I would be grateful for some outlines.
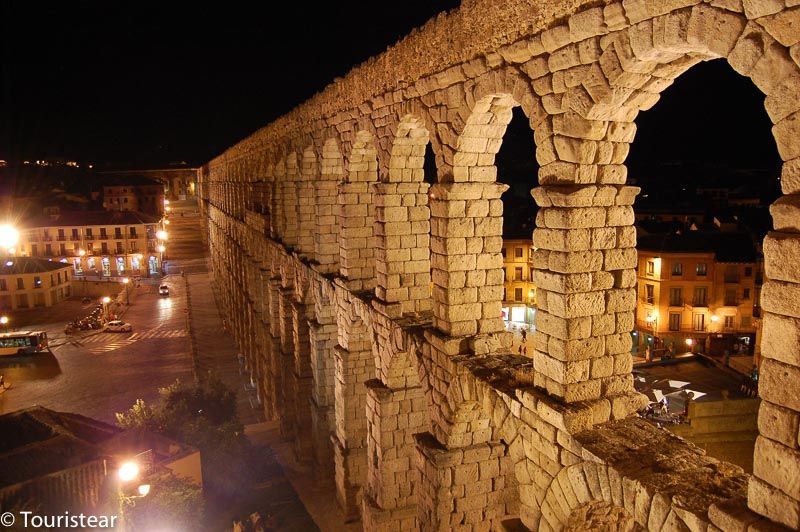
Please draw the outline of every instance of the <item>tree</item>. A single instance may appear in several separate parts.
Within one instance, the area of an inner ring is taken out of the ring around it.
[[[205,505],[201,488],[190,481],[170,474],[151,479],[150,492],[144,497],[132,497],[120,495],[120,506],[122,510],[122,517],[126,525],[126,529],[137,531],[164,530],[201,530],[205,527],[203,522]]]
[[[252,481],[259,472],[252,467],[251,459],[254,452],[244,433],[244,429],[236,413],[236,395],[217,378],[210,374],[198,384],[188,384],[178,381],[167,387],[160,389],[158,403],[152,408],[140,399],[136,401],[129,411],[117,414],[118,425],[125,429],[141,428],[157,432],[193,446],[200,450],[205,485],[212,491],[222,496],[232,496],[248,488]]]

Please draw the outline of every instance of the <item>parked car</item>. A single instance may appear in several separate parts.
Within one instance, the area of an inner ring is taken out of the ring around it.
[[[170,292],[169,289],[168,285],[164,284],[159,286],[159,295],[166,295],[168,296]]]
[[[132,324],[124,322],[120,320],[112,320],[105,325],[103,329],[106,332],[132,332]]]

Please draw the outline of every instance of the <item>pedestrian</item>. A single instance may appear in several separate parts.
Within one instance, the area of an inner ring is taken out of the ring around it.
[[[239,516],[235,516],[233,520],[233,532],[245,532],[245,529],[244,524]]]
[[[252,526],[251,528],[253,532],[265,532],[265,528],[264,521],[259,512],[257,511],[250,515],[250,519]]]
[[[523,354],[526,355],[527,355],[527,346],[524,346],[523,349]]]
[[[522,341],[523,343],[527,341],[526,340],[527,333],[525,329],[522,329],[521,333],[522,337]]]
[[[521,344],[518,349],[519,354],[522,355],[523,350],[523,346]]]

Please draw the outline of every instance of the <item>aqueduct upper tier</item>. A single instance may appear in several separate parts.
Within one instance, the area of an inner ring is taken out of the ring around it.
[[[321,477],[332,476],[344,512],[370,530],[483,530],[522,527],[532,530],[587,530],[613,523],[617,529],[686,530],[764,530],[772,526],[800,529],[800,272],[800,3],[794,0],[552,0],[548,2],[465,0],[459,9],[437,17],[381,55],[364,63],[304,104],[224,152],[202,168],[199,184],[216,285],[267,416],[280,420],[282,434],[294,442],[298,460],[313,461]],[[763,325],[760,426],[752,477],[637,418],[643,398],[633,390],[630,331],[634,328],[636,241],[632,206],[639,189],[626,185],[626,158],[639,112],[651,108],[674,79],[700,61],[722,58],[762,90],[783,166],[783,197],[771,207],[775,227],[763,243],[768,280],[762,291]],[[533,234],[538,302],[534,352],[525,357],[512,354],[502,320],[502,206],[494,161],[514,106],[523,110],[535,134],[538,180],[531,175],[532,193],[540,209]],[[437,181],[431,186],[423,180],[423,156],[429,142],[436,157]]]

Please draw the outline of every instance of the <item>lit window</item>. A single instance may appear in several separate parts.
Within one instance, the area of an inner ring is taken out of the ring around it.
[[[654,261],[650,260],[649,259],[646,263],[646,275],[651,276],[655,275],[655,265]]]
[[[682,263],[678,262],[674,262],[673,264],[672,262],[672,275],[675,276],[681,276],[682,274]]]
[[[707,274],[707,264],[705,263],[697,263],[696,268],[696,275],[699,276],[706,276]]]

